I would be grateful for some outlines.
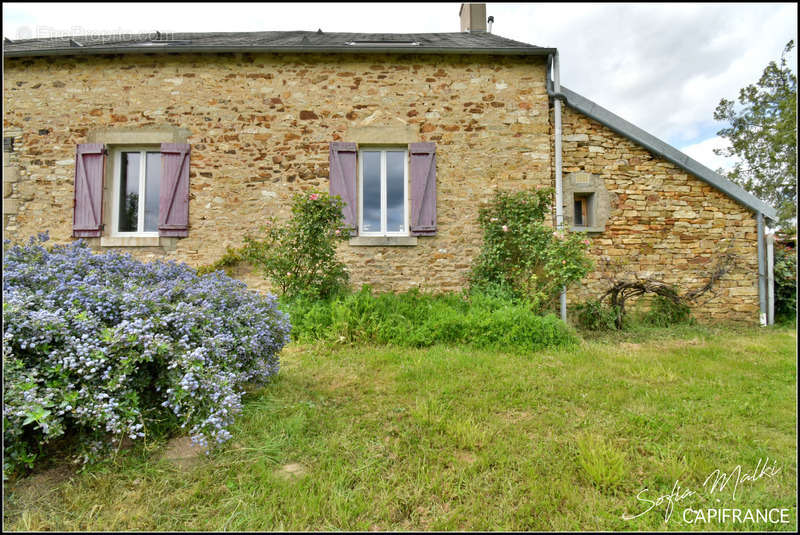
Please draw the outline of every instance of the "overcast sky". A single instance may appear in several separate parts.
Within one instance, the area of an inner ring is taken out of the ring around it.
[[[723,126],[713,120],[713,112],[721,97],[735,98],[740,88],[757,81],[768,61],[778,60],[786,42],[797,39],[797,4],[756,4],[511,4],[487,3],[487,14],[495,17],[493,33],[535,45],[559,48],[562,84],[605,107],[714,169],[731,164],[713,154],[712,148],[720,142],[715,133]],[[12,39],[41,36],[111,33],[218,31],[315,30],[338,32],[459,32],[459,3],[391,4],[246,4],[226,3],[158,4],[154,14],[155,4],[49,4],[3,3],[3,36]],[[795,50],[789,59],[796,73],[796,54]]]

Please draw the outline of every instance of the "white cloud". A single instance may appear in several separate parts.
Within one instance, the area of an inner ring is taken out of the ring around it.
[[[769,61],[777,60],[787,41],[797,37],[797,6],[793,4],[680,4],[527,5],[523,6],[488,5],[487,12],[495,15],[496,33],[536,44],[558,47],[561,57],[561,80],[564,85],[672,144],[678,146],[698,141],[722,126],[713,122],[713,112],[721,97],[734,98],[741,88],[756,81]]]
[[[736,160],[732,157],[717,156],[713,151],[715,149],[723,149],[731,146],[727,139],[716,136],[715,137],[693,144],[684,147],[679,150],[706,166],[715,171],[721,169],[728,171],[733,168]]]

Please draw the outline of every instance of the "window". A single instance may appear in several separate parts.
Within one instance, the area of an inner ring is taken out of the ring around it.
[[[592,209],[593,193],[575,193],[574,198],[573,225],[577,227],[592,227]]]
[[[591,233],[603,233],[611,211],[610,200],[610,195],[605,185],[605,180],[603,176],[582,171],[565,174],[563,180],[563,189],[564,193],[563,204],[565,217],[569,222],[571,229],[575,231]]]
[[[162,168],[160,147],[135,148],[121,148],[113,151],[114,167],[112,194],[112,236],[158,236],[159,212],[159,200]]]
[[[408,152],[405,148],[375,147],[360,149],[359,154],[359,224],[360,234],[364,236],[408,236]]]
[[[100,246],[143,246],[162,245],[162,238],[183,238],[188,236],[189,224],[189,178],[191,145],[184,143],[162,142],[158,144],[142,145],[130,142],[131,138],[142,138],[141,132],[100,132],[95,138],[102,136],[114,141],[110,147],[104,143],[85,143],[77,145],[76,150],[73,213],[73,237],[100,238]],[[166,240],[167,245],[175,240]]]
[[[336,141],[329,144],[330,194],[337,195],[344,201],[343,210],[344,223],[352,230],[350,245],[390,246],[397,245],[415,245],[418,236],[435,236],[437,231],[436,216],[436,144],[429,142],[413,142],[402,146],[386,141],[386,145],[367,145],[359,148],[356,143]]]

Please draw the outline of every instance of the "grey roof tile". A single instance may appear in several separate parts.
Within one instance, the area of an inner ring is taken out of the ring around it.
[[[312,52],[316,50],[329,52],[368,51],[395,52],[456,52],[512,54],[545,54],[554,49],[536,46],[509,39],[487,32],[419,33],[400,34],[352,33],[301,31],[170,33],[157,34],[154,30],[151,34],[129,34],[97,36],[78,36],[4,41],[3,52],[6,57],[58,54],[81,54],[127,52],[155,52],[159,50],[180,51],[267,51]]]

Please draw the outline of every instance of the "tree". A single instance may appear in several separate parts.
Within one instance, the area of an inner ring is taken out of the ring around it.
[[[778,225],[784,229],[794,227],[792,219],[797,217],[796,147],[797,143],[796,112],[797,90],[797,78],[786,64],[786,56],[794,47],[794,40],[788,42],[781,56],[779,66],[772,60],[766,67],[758,82],[741,89],[738,98],[740,109],[736,110],[734,101],[722,98],[714,113],[714,120],[726,122],[730,125],[716,133],[730,141],[730,147],[723,149],[715,149],[715,154],[735,157],[739,160],[728,174],[729,178],[758,197],[774,206],[778,212]]]

